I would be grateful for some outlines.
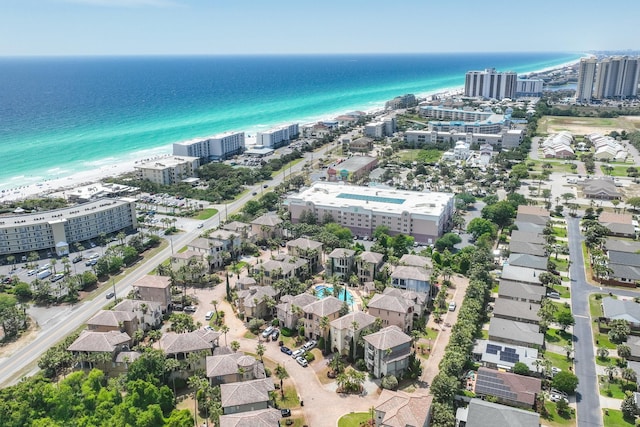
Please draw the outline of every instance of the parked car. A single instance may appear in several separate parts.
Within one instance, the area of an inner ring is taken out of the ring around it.
[[[448,309],[450,311],[455,311],[455,310],[457,306],[456,302],[455,301],[451,301],[449,304]]]
[[[283,347],[280,347],[281,352],[282,352],[288,355],[292,355],[292,350],[285,346],[281,346]]]
[[[277,340],[280,334],[280,331],[277,329],[275,329],[271,334],[271,338],[273,341]]]
[[[28,271],[28,276],[32,276],[32,275],[36,274],[36,270],[34,269]]]
[[[207,320],[207,321],[211,320],[214,314],[214,312],[212,311],[208,311],[205,316],[205,320]]]
[[[289,409],[281,409],[281,416],[284,417],[290,417],[291,415],[291,410]]]
[[[52,283],[62,279],[64,276],[64,274],[60,273],[56,274],[51,278]]]
[[[83,257],[81,255],[74,257],[72,260],[73,263],[77,263],[82,261]]]
[[[269,326],[263,331],[262,336],[263,338],[267,338],[274,330],[274,328],[273,326]]]
[[[551,298],[558,299],[560,298],[560,294],[558,292],[554,291],[550,291],[548,292],[547,293],[547,297]]]
[[[302,367],[306,367],[308,366],[308,362],[307,361],[304,357],[300,356],[296,358],[296,362],[302,366]]]
[[[300,349],[293,351],[293,353],[291,355],[294,359],[299,357],[303,355],[304,355],[305,351],[306,353],[305,349],[301,348]]]
[[[184,309],[185,312],[194,313],[197,311],[197,307],[192,305],[188,305],[190,306],[185,306]]]
[[[89,267],[93,266],[97,264],[97,260],[96,259],[92,259],[88,261],[85,264],[85,266]]]
[[[308,351],[316,346],[317,342],[315,340],[311,340],[309,341],[303,345],[303,349],[307,351]]]
[[[115,295],[115,293],[114,292],[110,292],[106,294],[106,299],[110,299],[114,297]]]

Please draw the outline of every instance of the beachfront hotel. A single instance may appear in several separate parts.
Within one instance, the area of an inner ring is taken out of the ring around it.
[[[464,96],[500,100],[506,98],[515,99],[516,95],[517,75],[515,72],[498,72],[493,68],[489,68],[482,71],[470,71],[466,73],[464,92]]]
[[[633,98],[637,96],[637,92],[640,68],[639,59],[626,56],[616,56],[614,57],[608,57],[600,61],[596,72],[594,98],[599,99],[622,99]]]
[[[259,146],[276,149],[288,144],[292,139],[296,139],[299,134],[299,124],[295,123],[289,125],[279,126],[256,134],[256,145]]]
[[[355,186],[339,183],[316,182],[311,187],[304,189],[298,194],[289,196],[285,201],[293,223],[298,223],[304,212],[311,212],[321,219],[330,214],[337,223],[350,229],[357,236],[372,236],[377,226],[386,226],[393,235],[402,233],[414,237],[417,243],[431,244],[451,227],[451,222],[454,210],[454,195],[450,193],[423,192]]]
[[[592,98],[593,94],[597,60],[594,56],[590,58],[581,58],[578,68],[578,78],[576,90],[576,101],[581,102],[590,102]]]
[[[206,138],[201,138],[175,143],[173,145],[173,155],[179,156],[199,157],[202,164],[212,161],[220,161],[242,153],[245,149],[245,132],[227,132]]]
[[[103,199],[62,209],[28,214],[24,213],[8,216],[0,216],[0,255],[12,255],[27,254],[33,251],[50,250],[60,256],[69,254],[69,245],[99,237],[103,233],[108,234],[137,228],[135,205],[135,199],[121,198],[123,199]]]
[[[160,185],[169,185],[174,184],[188,178],[195,176],[195,172],[200,165],[200,158],[187,156],[170,156],[164,158],[143,163],[135,166],[136,173],[138,178],[147,180]]]

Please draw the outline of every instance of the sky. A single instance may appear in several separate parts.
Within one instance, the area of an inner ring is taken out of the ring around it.
[[[592,50],[640,50],[640,27],[636,21],[640,11],[638,0],[539,0],[532,2],[505,0],[164,0],[0,0],[0,56],[137,55],[374,53],[473,52],[584,52]]]

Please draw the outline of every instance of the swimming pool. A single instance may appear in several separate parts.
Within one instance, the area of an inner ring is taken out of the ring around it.
[[[332,296],[334,291],[333,287],[324,285],[316,285],[315,288],[316,294],[319,298],[323,298],[328,296]],[[351,293],[343,287],[340,291],[339,295],[336,297],[343,302],[345,299],[345,291],[346,293],[346,300],[347,304],[351,305],[354,301],[354,299]]]

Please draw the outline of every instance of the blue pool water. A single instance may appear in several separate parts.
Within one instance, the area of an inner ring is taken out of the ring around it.
[[[321,298],[327,297],[328,296],[332,296],[334,291],[333,287],[321,285],[317,285],[315,289],[316,289],[316,295]],[[344,288],[342,288],[337,298],[344,302],[345,298],[345,291],[346,293],[346,301],[350,306],[354,301],[353,296],[349,291]]]

